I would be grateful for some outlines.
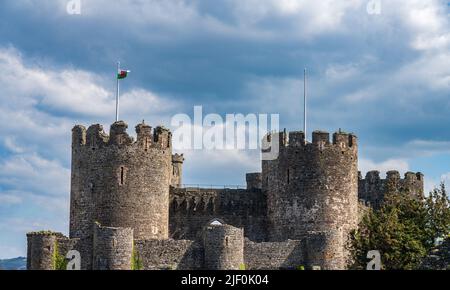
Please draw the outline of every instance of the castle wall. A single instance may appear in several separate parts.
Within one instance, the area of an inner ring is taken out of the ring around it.
[[[246,270],[265,270],[288,269],[296,269],[300,266],[305,266],[302,242],[297,240],[290,240],[282,242],[266,242],[256,243],[247,239],[245,240],[244,255]]]
[[[194,270],[203,269],[204,259],[204,251],[202,243],[200,241],[188,240],[178,240],[169,239],[165,240],[135,240],[135,250],[137,251],[138,255],[142,262],[145,270]]]
[[[267,138],[279,138],[279,154],[276,160],[264,160],[262,166],[263,191],[267,192],[268,205],[269,237],[271,241],[283,241],[289,239],[301,240],[313,231],[324,232],[338,230],[348,233],[352,229],[357,228],[358,212],[358,191],[357,148],[356,136],[343,133],[335,133],[331,143],[327,132],[313,132],[312,143],[306,143],[303,132],[291,132],[288,139],[286,133],[279,133]],[[336,259],[336,263],[340,264],[343,255],[333,255],[330,259]],[[344,251],[343,246],[336,250]]]
[[[247,189],[230,189],[182,188],[182,175],[183,155],[172,154],[171,133],[162,127],[152,128],[143,123],[136,126],[137,140],[133,140],[126,132],[127,124],[121,121],[111,125],[110,135],[105,134],[101,125],[90,126],[87,130],[81,125],[72,129],[72,160],[70,226],[70,238],[51,232],[28,233],[27,269],[53,270],[56,245],[59,254],[64,256],[73,248],[81,253],[81,269],[131,269],[133,246],[145,269],[174,269],[185,270],[208,269],[239,269],[243,265],[249,270],[268,269],[293,269],[303,266],[310,268],[318,265],[321,269],[345,269],[348,254],[345,248],[346,238],[349,231],[357,227],[357,223],[369,205],[379,207],[388,188],[408,192],[416,198],[423,198],[423,174],[408,172],[403,180],[397,171],[389,171],[386,179],[381,179],[377,171],[369,172],[364,180],[357,172],[357,136],[340,132],[334,134],[331,141],[328,133],[315,131],[311,143],[306,142],[303,132],[280,133],[267,135],[267,142],[276,140],[279,144],[278,159],[262,161],[262,173],[251,173],[246,175]],[[210,223],[214,220],[220,220],[222,224]]]
[[[396,192],[405,192],[416,198],[420,199],[424,199],[424,179],[422,173],[407,172],[402,180],[398,171],[389,171],[386,176],[386,179],[380,179],[380,171],[368,171],[364,180],[360,175],[358,186],[358,197],[368,205],[376,209],[380,208],[381,205],[384,200],[385,195],[388,190]]]
[[[171,188],[170,193],[170,236],[175,239],[197,239],[201,233],[204,226],[213,219],[218,218],[230,225],[243,228],[245,236],[254,241],[261,241],[265,240],[267,235],[266,203],[265,195],[259,190],[217,189],[179,188]]]

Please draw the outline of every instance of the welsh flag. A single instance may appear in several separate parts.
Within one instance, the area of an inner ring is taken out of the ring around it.
[[[120,69],[118,72],[117,77],[117,79],[124,79],[128,76],[128,72],[129,73],[131,72],[128,70],[124,70]]]

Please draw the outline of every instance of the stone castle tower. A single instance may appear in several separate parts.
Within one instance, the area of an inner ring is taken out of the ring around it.
[[[314,240],[310,253],[318,253],[323,252],[323,256],[334,257],[324,262],[320,260],[320,265],[326,268],[333,267],[341,268],[345,266],[345,256],[343,252],[345,237],[351,230],[357,228],[358,214],[358,175],[357,160],[358,154],[357,139],[355,135],[338,132],[334,134],[331,142],[329,133],[316,131],[312,135],[312,143],[306,142],[304,132],[291,132],[288,137],[286,131],[267,138],[279,138],[279,157],[274,160],[262,161],[262,188],[267,191],[269,231],[269,239],[276,241],[303,239],[307,242]]]
[[[312,142],[307,142],[303,132],[283,132],[266,135],[265,141],[273,146],[263,151],[273,151],[275,142],[279,144],[276,158],[262,161],[262,172],[250,173],[246,175],[247,189],[182,187],[182,179],[184,155],[172,154],[171,133],[163,127],[152,128],[143,122],[136,126],[137,141],[128,135],[126,122],[120,121],[111,125],[110,134],[105,134],[101,125],[93,125],[88,128],[76,125],[72,131],[72,163],[69,237],[48,231],[28,233],[28,269],[54,269],[56,256],[75,250],[81,255],[81,269],[131,269],[137,259],[144,269],[215,269],[219,270],[240,269],[295,269],[299,267],[329,269],[345,269],[347,255],[345,245],[349,231],[358,227],[358,199],[368,204],[382,200],[388,181],[400,189],[406,189],[419,198],[423,197],[423,176],[419,173],[407,173],[405,179],[401,179],[398,173],[390,172],[386,180],[380,179],[379,174],[372,172],[363,180],[357,169],[358,147],[356,135],[336,132],[330,141],[330,133],[317,131],[312,133]]]
[[[106,227],[115,227],[132,228],[136,239],[167,239],[169,235],[169,189],[172,178],[172,158],[171,133],[162,127],[158,127],[154,130],[149,126],[143,123],[136,126],[137,141],[133,140],[126,132],[127,126],[124,122],[116,122],[111,127],[109,136],[104,133],[101,125],[90,126],[87,130],[81,126],[77,126],[73,129],[70,222],[70,238],[80,238],[86,246],[82,252],[87,256],[92,252],[93,226],[95,221]],[[90,261],[86,261],[86,267],[90,268]]]

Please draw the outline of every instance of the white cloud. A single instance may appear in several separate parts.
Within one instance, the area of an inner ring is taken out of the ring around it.
[[[14,155],[6,159],[0,160],[0,184],[13,188],[17,190],[34,191],[44,195],[51,195],[55,196],[60,195],[65,195],[69,192],[70,172],[69,168],[64,168],[58,161],[45,159],[35,153],[36,154],[26,154]]]
[[[255,150],[256,152],[240,150],[204,150],[198,151],[192,150],[188,150],[184,152],[184,153],[189,163],[194,164],[197,169],[196,171],[202,171],[202,168],[208,167],[212,169],[213,168],[221,168],[223,169],[232,167],[235,168],[252,168],[255,170],[260,167],[259,162],[259,152]]]
[[[234,14],[238,21],[238,28],[246,27],[258,31],[267,30],[272,31],[272,38],[291,36],[297,39],[308,38],[322,34],[344,30],[345,20],[351,13],[358,13],[361,9],[364,0],[338,1],[329,0],[317,1],[285,0],[272,0],[266,1],[250,0],[244,1],[234,0],[233,7]],[[273,21],[273,27],[266,25],[257,25],[263,24],[267,21]],[[283,27],[283,35],[276,33]]]
[[[253,0],[241,1],[237,0],[221,3],[202,3],[198,1],[179,0],[171,1],[145,1],[123,0],[112,1],[102,0],[82,2],[81,14],[77,17],[90,20],[94,19],[118,28],[128,27],[127,32],[141,39],[152,41],[158,40],[169,41],[175,41],[163,33],[157,33],[148,27],[156,27],[160,30],[166,31],[168,30],[182,38],[193,33],[210,33],[230,36],[238,38],[243,37],[262,39],[274,39],[282,37],[279,33],[281,27],[289,27],[292,31],[288,34],[301,39],[308,37],[341,30],[345,24],[346,16],[352,13],[361,13],[364,9],[365,0],[336,1],[332,0],[313,1],[291,0],[269,0],[265,1]],[[67,20],[66,7],[67,1],[42,0],[38,4],[31,1],[17,5],[22,9],[26,9],[37,15],[54,19],[56,21]],[[208,5],[223,5],[222,15],[216,15],[208,12]],[[265,25],[265,21],[272,21],[274,25],[272,27]],[[232,21],[226,21],[227,18],[232,18]],[[117,21],[119,17],[121,21]]]
[[[82,116],[94,116],[101,118],[114,115],[115,99],[114,90],[105,88],[109,82],[102,77],[90,72],[68,68],[60,69],[54,69],[51,65],[34,60],[26,62],[17,50],[9,48],[0,50],[0,70],[6,72],[0,79],[0,91],[7,102],[2,107],[8,106],[8,109],[25,109],[31,107],[41,106],[69,114],[78,114]],[[148,105],[153,106],[152,110],[158,112],[162,108],[166,108],[164,100],[153,93],[142,89],[136,89],[122,96],[124,105],[123,113],[145,113]]]
[[[450,153],[450,141],[445,141],[423,140],[416,140],[418,139],[410,141],[405,144],[405,151],[409,152],[414,153],[415,156],[431,156],[436,154],[445,153]]]
[[[6,136],[4,140],[4,144],[7,149],[14,153],[22,153],[26,150],[16,144],[15,139],[15,138],[10,136]]]
[[[448,17],[446,17],[446,7],[442,1],[429,0],[429,1],[418,0],[408,2],[405,8],[405,22],[416,32],[416,36],[412,43],[412,47],[413,47],[419,50],[438,49],[447,48],[450,43],[450,34]]]
[[[261,172],[260,154],[258,150],[183,150],[186,160],[183,168],[184,174],[183,184],[198,184],[203,187],[216,186],[245,186],[245,174],[249,172]]]
[[[14,193],[16,192],[4,193],[6,192],[0,192],[0,207],[5,205],[7,206],[16,204],[20,204],[23,201],[21,197],[17,196],[18,195]]]

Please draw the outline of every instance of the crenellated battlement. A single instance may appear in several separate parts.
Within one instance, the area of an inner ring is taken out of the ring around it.
[[[312,142],[306,142],[304,132],[300,131],[294,131],[287,133],[285,129],[283,132],[276,132],[267,134],[263,140],[263,144],[265,144],[263,151],[266,152],[270,150],[272,144],[277,141],[280,148],[292,147],[301,148],[319,148],[321,151],[330,148],[334,148],[338,147],[339,150],[352,150],[357,149],[357,137],[353,134],[340,131],[334,133],[330,140],[330,133],[325,131],[314,131],[312,134]]]
[[[380,172],[375,170],[371,171],[368,171],[364,179],[362,177],[360,173],[359,175],[359,179],[367,182],[372,183],[379,181],[395,181],[406,182],[423,181],[423,179],[424,175],[420,172],[414,173],[416,172],[408,172],[404,174],[404,178],[402,179],[400,174],[398,171],[394,170],[388,171],[386,174],[386,178],[384,179],[383,180],[380,176]]]
[[[180,212],[189,215],[202,215],[206,214],[231,215],[241,212],[243,214],[252,214],[259,215],[264,214],[263,195],[258,191],[251,191],[243,189],[219,189],[197,188],[172,188],[170,201],[172,213]]]
[[[29,232],[25,235],[28,237],[52,237],[61,238],[65,238],[65,237],[62,233],[58,232],[46,231],[39,231],[37,232]]]
[[[397,192],[402,192],[410,194],[418,199],[423,198],[424,190],[424,175],[419,172],[406,172],[403,179],[399,172],[395,170],[386,172],[386,178],[381,178],[379,171],[368,171],[364,179],[359,171],[358,193],[359,199],[372,206],[375,208],[379,208],[383,202],[385,194],[389,190],[393,190]]]
[[[171,131],[161,126],[159,126],[154,129],[143,122],[135,127],[137,138],[136,142],[127,132],[128,126],[124,121],[118,121],[111,125],[109,135],[105,133],[102,125],[98,124],[91,125],[87,130],[84,126],[80,125],[75,126],[72,130],[72,145],[74,148],[81,147],[87,147],[93,150],[111,146],[123,147],[128,146],[135,146],[143,148],[145,150],[152,148],[164,149],[171,148]]]

